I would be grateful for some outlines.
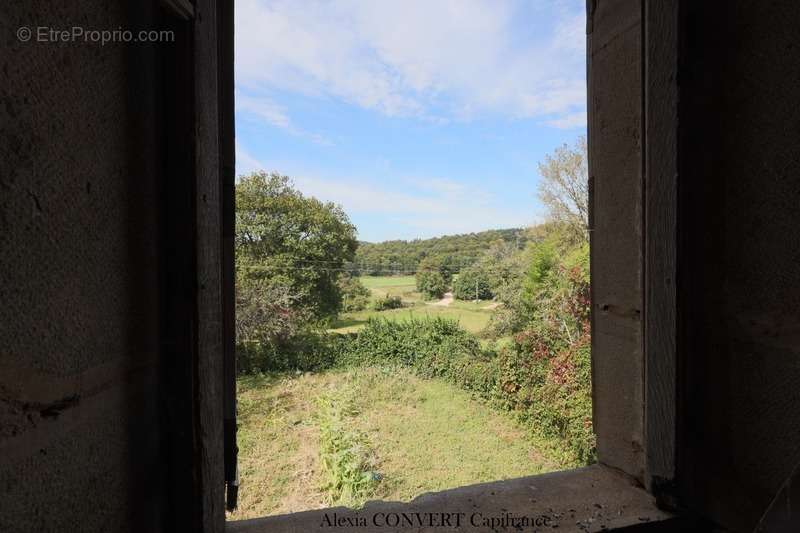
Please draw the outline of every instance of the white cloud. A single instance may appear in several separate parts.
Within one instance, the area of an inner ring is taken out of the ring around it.
[[[281,129],[292,129],[291,121],[284,108],[265,98],[254,99],[237,93],[236,98],[237,110],[250,113]]]
[[[408,0],[391,2],[344,0],[336,1],[238,0],[236,18],[237,83],[252,95],[263,95],[264,90],[285,90],[323,98],[334,98],[391,116],[412,116],[430,120],[466,120],[491,113],[512,118],[540,117],[551,123],[574,121],[585,108],[584,55],[584,14],[578,1],[571,10],[554,5],[553,9],[541,9],[543,17],[556,18],[552,24],[541,23],[524,30],[531,34],[539,28],[549,29],[542,35],[521,35],[518,9],[531,4],[490,0]],[[286,112],[267,103],[262,118],[279,127],[293,127]]]
[[[511,209],[488,190],[472,187],[444,178],[425,180],[410,178],[394,180],[405,188],[401,191],[388,188],[381,184],[371,184],[352,179],[326,179],[309,176],[301,176],[294,179],[296,186],[305,194],[341,205],[352,216],[376,214],[395,222],[394,235],[423,236],[474,232],[492,228],[517,227],[531,224],[536,221],[529,210]],[[367,238],[370,234],[370,228],[362,225],[360,229]],[[385,235],[386,227],[381,227],[380,234]]]
[[[255,98],[240,93],[236,95],[236,106],[238,111],[252,116],[258,119],[265,121],[271,125],[284,130],[292,135],[306,138],[318,144],[325,146],[331,146],[333,143],[323,135],[305,131],[294,124],[290,118],[285,108],[277,104],[266,97]]]
[[[586,126],[587,120],[587,115],[586,111],[569,114],[557,119],[551,120],[546,122],[547,124],[560,129],[572,129]]]

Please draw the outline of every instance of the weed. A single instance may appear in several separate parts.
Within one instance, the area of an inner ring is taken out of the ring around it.
[[[381,476],[376,471],[376,464],[366,435],[352,427],[351,419],[358,414],[354,406],[353,389],[347,386],[339,389],[334,389],[323,394],[317,400],[321,467],[326,479],[323,488],[328,496],[328,503],[332,505],[344,505],[350,507],[360,507],[373,494]]]

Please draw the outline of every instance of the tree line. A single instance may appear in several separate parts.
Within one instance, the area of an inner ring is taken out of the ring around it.
[[[448,235],[426,239],[404,240],[394,240],[377,243],[360,242],[354,261],[350,266],[353,270],[365,275],[380,276],[398,274],[415,274],[423,262],[437,261],[445,264],[454,273],[472,264],[491,246],[498,243],[507,243],[521,249],[528,241],[528,232],[523,228],[510,228],[489,230],[468,234]]]

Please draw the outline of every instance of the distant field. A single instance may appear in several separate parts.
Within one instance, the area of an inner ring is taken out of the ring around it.
[[[493,313],[493,309],[487,309],[492,302],[466,302],[457,300],[448,306],[435,306],[428,302],[424,302],[420,294],[416,291],[415,276],[364,276],[359,279],[372,293],[373,300],[388,295],[401,297],[406,306],[406,308],[379,312],[369,309],[362,311],[342,314],[330,331],[338,333],[347,333],[357,331],[372,317],[381,317],[393,320],[407,320],[412,318],[443,317],[456,320],[465,329],[474,333],[482,331],[488,324]]]
[[[370,317],[381,317],[393,320],[406,320],[414,318],[439,317],[454,319],[466,330],[477,333],[484,329],[489,322],[492,313],[488,311],[472,311],[455,307],[437,307],[422,304],[414,307],[380,312],[369,310],[342,315],[330,331],[340,333],[354,332],[363,327]]]
[[[390,287],[415,287],[415,276],[362,276],[360,279],[365,286],[370,289]]]
[[[385,297],[387,294],[391,296],[400,296],[406,303],[413,303],[422,301],[421,293],[416,292],[416,282],[414,276],[361,276],[360,280],[372,293],[373,299]]]

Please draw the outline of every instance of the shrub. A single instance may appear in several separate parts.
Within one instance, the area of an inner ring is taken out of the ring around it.
[[[251,279],[240,277],[236,283],[236,342],[255,341],[261,343],[278,343],[299,333],[313,318],[312,313],[299,303],[299,295],[293,292],[285,280],[279,279],[264,280],[260,279]]]
[[[419,271],[416,276],[416,289],[427,299],[441,299],[447,291],[447,283],[443,275],[437,271]]]
[[[438,317],[430,319],[412,319],[400,321],[391,321],[379,318],[371,318],[364,328],[350,338],[339,355],[341,364],[365,366],[369,365],[400,364],[405,366],[426,365],[433,356],[449,357],[458,353],[480,353],[480,346],[476,338],[468,332],[459,327],[455,321]]]
[[[336,363],[337,354],[344,340],[333,336],[313,331],[303,331],[290,338],[279,341],[271,340],[262,341],[252,340],[236,343],[237,372],[245,374],[257,372],[298,370],[305,371],[316,371],[332,367]]]
[[[400,296],[391,296],[387,294],[382,298],[380,298],[373,303],[373,309],[376,311],[382,311],[395,309],[402,308],[404,304]]]

